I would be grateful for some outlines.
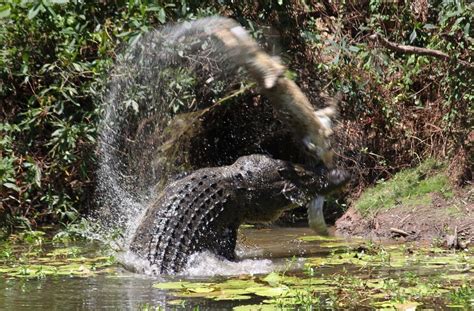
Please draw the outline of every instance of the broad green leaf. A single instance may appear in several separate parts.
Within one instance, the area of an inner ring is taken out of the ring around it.
[[[16,185],[12,183],[6,182],[8,183],[4,183],[3,186],[10,189],[14,190],[18,192],[20,191],[20,188]]]
[[[158,12],[158,19],[163,25],[166,21],[166,14],[164,8],[160,8],[160,10]]]
[[[195,283],[183,281],[180,281],[176,282],[171,282],[157,283],[153,284],[154,289],[155,288],[162,289],[184,289],[198,287],[210,286],[214,283]]]
[[[274,272],[273,272],[269,274],[264,278],[261,280],[264,281],[268,283],[273,286],[280,283],[282,279],[282,278],[278,273]]]
[[[286,286],[280,286],[278,287],[264,287],[248,288],[247,291],[254,294],[259,296],[270,297],[281,296],[289,291],[289,288]]]
[[[310,241],[336,241],[337,239],[333,237],[323,236],[310,235],[308,236],[304,236],[298,237],[298,240],[309,242]]]
[[[38,3],[29,10],[28,14],[28,18],[31,19],[35,18],[38,13],[42,10],[44,9],[44,8],[41,3]]]
[[[244,305],[233,307],[232,311],[269,311],[278,310],[277,306],[276,305],[268,304],[261,304],[259,305],[253,304],[251,305]]]
[[[5,5],[0,6],[0,18],[5,18],[9,16],[11,12],[11,10],[10,5],[7,4]]]

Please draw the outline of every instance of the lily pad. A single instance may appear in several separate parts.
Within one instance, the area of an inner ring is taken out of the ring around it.
[[[247,280],[243,279],[230,279],[220,284],[220,288],[224,289],[241,288],[254,287],[259,286],[263,286],[250,279]]]
[[[269,273],[266,277],[262,278],[262,281],[264,281],[271,285],[275,285],[280,283],[282,279],[282,276],[279,274],[275,272]]]
[[[213,300],[218,301],[236,300],[247,300],[252,298],[251,296],[245,295],[239,295],[229,296],[219,295],[221,296],[214,297]]]
[[[316,241],[337,241],[339,240],[333,237],[323,236],[311,235],[307,235],[309,236],[303,236],[296,238],[299,240],[307,242]]]
[[[335,241],[331,242],[327,242],[321,243],[319,245],[320,247],[329,248],[338,248],[349,247],[348,243],[343,241]]]
[[[257,304],[253,304],[251,305],[245,305],[237,306],[233,308],[233,311],[271,311],[275,310],[276,305],[263,304],[255,305]]]
[[[180,281],[176,282],[169,282],[157,283],[153,284],[153,287],[159,289],[189,289],[196,288],[209,287],[214,284],[212,283],[203,283],[193,282]]]
[[[277,287],[261,287],[247,288],[247,291],[258,296],[271,297],[281,296],[289,291],[289,288],[286,286],[281,286]]]

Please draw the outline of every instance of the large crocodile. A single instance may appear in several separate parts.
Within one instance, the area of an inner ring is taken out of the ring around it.
[[[231,260],[235,258],[234,253],[238,227],[244,221],[267,222],[274,220],[284,211],[294,206],[305,204],[317,194],[325,194],[343,185],[347,180],[347,174],[337,169],[329,170],[323,167],[315,171],[281,160],[273,159],[264,155],[241,156],[233,165],[201,169],[183,178],[169,184],[151,204],[131,243],[131,250],[141,258],[149,262],[154,274],[173,274],[182,270],[191,254],[200,251],[207,250]]]

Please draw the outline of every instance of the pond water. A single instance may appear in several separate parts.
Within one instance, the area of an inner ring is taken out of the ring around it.
[[[220,261],[208,254],[202,254],[196,257],[183,275],[165,278],[152,277],[128,272],[112,257],[105,246],[94,243],[51,244],[47,238],[31,239],[25,244],[24,239],[12,239],[0,246],[0,310],[94,310],[98,309],[127,310],[185,309],[190,310],[263,310],[286,309],[344,309],[349,308],[414,310],[418,308],[447,309],[470,309],[474,307],[474,261],[472,251],[448,251],[429,245],[399,244],[388,244],[357,240],[348,241],[339,239],[314,236],[312,231],[307,228],[273,228],[269,229],[241,228],[238,253],[242,261],[235,263]]]

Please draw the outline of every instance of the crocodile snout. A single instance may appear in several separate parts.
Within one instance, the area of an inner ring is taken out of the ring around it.
[[[340,169],[329,169],[324,166],[319,167],[316,169],[311,169],[304,166],[294,164],[290,164],[284,169],[279,171],[281,176],[299,190],[300,194],[306,197],[305,199],[309,199],[318,194],[326,194],[342,188],[350,179],[350,175],[347,171]]]

